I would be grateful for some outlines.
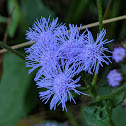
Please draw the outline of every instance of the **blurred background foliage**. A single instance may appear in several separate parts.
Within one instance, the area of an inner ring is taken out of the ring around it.
[[[71,119],[71,115],[81,125],[87,125],[84,119],[81,115],[80,111],[82,107],[82,104],[88,104],[89,99],[83,96],[82,97],[78,96],[76,99],[77,105],[69,102],[67,103],[68,109],[71,113],[62,112],[60,107],[55,111],[49,111],[49,104],[45,105],[39,99],[38,94],[38,90],[33,79],[35,75],[35,72],[30,75],[27,74],[28,69],[25,68],[25,64],[22,60],[10,53],[0,54],[0,73],[1,77],[0,88],[0,126],[12,126],[16,125],[21,126],[41,126],[42,120],[54,120],[60,122],[58,125],[68,125],[77,126],[75,121]],[[41,16],[48,18],[49,15],[54,18],[59,17],[59,22],[64,22],[68,26],[69,23],[77,24],[79,26],[80,24],[84,25],[98,21],[97,7],[96,0],[0,0],[0,40],[3,41],[9,45],[13,45],[21,43],[26,42],[25,35],[27,29],[28,31],[28,27],[31,27],[37,17],[39,20]],[[107,35],[106,35],[109,40],[114,38],[114,42],[107,46],[112,50],[115,44],[120,44],[120,42],[125,41],[126,33],[126,20],[122,20],[104,25],[107,30]],[[103,19],[106,19],[124,15],[126,14],[126,8],[125,10],[126,0],[102,0],[103,14]],[[116,126],[125,126],[126,122],[125,118],[126,114],[126,110],[119,106],[113,111],[113,119],[116,123]],[[101,75],[100,74],[99,85],[104,86],[102,85],[107,85],[106,75],[113,66],[111,65],[103,69],[105,74]],[[90,29],[96,37],[98,31],[98,27],[90,28]],[[103,94],[109,92],[108,88],[102,87],[100,90]],[[17,49],[24,54],[24,48]]]

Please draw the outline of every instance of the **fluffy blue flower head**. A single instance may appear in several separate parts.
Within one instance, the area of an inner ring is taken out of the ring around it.
[[[62,33],[62,28],[63,30],[65,26],[61,24],[58,24],[58,18],[54,19],[54,17],[52,21],[50,21],[50,16],[47,20],[45,17],[41,17],[40,22],[37,18],[34,24],[33,24],[31,29],[29,26],[29,30],[31,31],[27,31],[26,35],[27,37],[25,38],[31,41],[40,42],[46,42],[46,43],[50,42],[54,39],[54,40],[57,39],[56,35],[57,36]],[[55,37],[53,38],[54,35]]]
[[[66,28],[64,25],[56,23],[58,22],[58,18],[52,20],[52,23],[50,20],[50,16],[47,21],[46,18],[42,17],[41,17],[40,21],[38,20],[33,24],[32,28],[28,28],[31,30],[29,31],[26,32],[27,37],[25,37],[31,41],[35,41],[37,43],[35,43],[29,48],[27,48],[25,52],[27,53],[26,58],[26,67],[31,67],[30,71],[29,69],[29,74],[37,68],[40,68],[36,75],[35,79],[33,80],[37,81],[44,73],[43,72],[44,69],[46,69],[50,70],[52,66],[57,64],[58,63],[58,59],[57,57],[59,46],[60,44],[58,43],[59,39],[59,37],[58,36],[64,32]]]
[[[91,33],[88,29],[86,29],[87,31],[87,39],[84,39],[84,44],[82,48],[78,48],[77,47],[76,52],[78,52],[78,54],[75,58],[79,63],[83,65],[83,70],[88,71],[88,73],[93,74],[92,71],[93,73],[96,69],[96,73],[98,73],[99,65],[99,63],[102,67],[103,66],[102,64],[103,62],[107,64],[108,65],[110,61],[109,57],[112,57],[110,56],[106,56],[104,53],[104,51],[111,52],[108,49],[108,48],[103,47],[103,45],[112,41],[114,40],[108,41],[107,39],[103,40],[104,36],[105,38],[106,30],[104,29],[99,33],[101,34],[97,34],[97,38],[95,42]],[[108,61],[105,60],[107,59]]]
[[[87,36],[86,34],[85,36],[83,32],[80,36],[80,32],[79,34],[81,26],[81,24],[79,30],[76,24],[75,26],[70,24],[69,25],[69,30],[66,31],[66,29],[59,37],[61,46],[59,50],[59,57],[66,59],[71,59],[75,57],[76,55],[77,57],[78,52],[76,50],[77,48],[81,48],[84,44],[86,42]]]
[[[48,71],[52,69],[52,67],[57,65],[59,58],[56,56],[58,55],[57,48],[58,48],[56,44],[54,43],[50,45],[49,43],[47,46],[43,46],[43,44],[41,43],[37,44],[36,42],[37,45],[33,48],[29,50],[31,51],[27,54],[29,55],[26,55],[26,67],[30,67],[31,69],[30,68],[28,72],[29,74],[33,71],[38,68],[39,68],[39,69],[34,80],[36,81],[44,75],[44,71],[47,70],[48,70]]]
[[[66,27],[65,25],[61,23],[62,24],[58,24],[58,18],[54,19],[54,17],[52,21],[50,20],[50,16],[47,20],[45,17],[41,17],[40,22],[37,18],[34,24],[33,24],[31,29],[29,26],[29,31],[25,31],[27,32],[26,35],[26,39],[30,40],[28,41],[32,41],[37,42],[31,46],[32,47],[26,49],[26,53],[31,53],[33,49],[34,50],[37,49],[40,43],[41,44],[43,45],[41,46],[46,46],[54,44],[54,42],[58,44],[59,37],[58,36],[63,33],[64,30],[65,32]]]
[[[81,86],[80,84],[76,84],[80,79],[80,77],[79,77],[75,80],[73,80],[73,77],[80,72],[76,65],[74,63],[71,67],[69,63],[69,62],[65,63],[62,60],[60,66],[59,64],[50,71],[46,71],[45,74],[46,77],[41,80],[37,82],[37,84],[39,87],[40,88],[46,88],[46,91],[43,91],[39,92],[40,99],[43,101],[41,102],[45,101],[45,105],[52,96],[52,98],[50,104],[50,108],[52,111],[53,107],[55,111],[56,107],[56,106],[62,104],[62,108],[63,112],[65,109],[67,112],[66,103],[69,95],[70,101],[73,100],[75,104],[76,103],[72,96],[71,91],[73,91],[79,95],[82,94],[86,95],[86,94],[81,92],[76,89],[76,87],[80,87]]]

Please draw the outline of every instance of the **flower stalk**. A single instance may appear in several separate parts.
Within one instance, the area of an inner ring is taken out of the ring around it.
[[[102,31],[103,26],[102,17],[102,5],[101,0],[97,0],[97,4],[98,12],[99,26],[99,32]],[[95,74],[92,81],[92,85],[95,86],[96,84],[97,79],[98,75],[99,74]]]
[[[96,102],[98,102],[102,100],[110,99],[119,94],[126,90],[126,85],[125,85],[121,87],[114,92],[107,95],[101,96],[97,96],[96,98]]]
[[[22,54],[15,50],[11,48],[7,45],[0,41],[0,47],[4,48],[12,53],[16,55],[22,59],[25,60],[25,58]]]
[[[102,19],[103,21],[102,16],[102,5],[101,0],[97,0],[97,5],[98,11],[99,23],[99,32],[102,30],[103,26]]]

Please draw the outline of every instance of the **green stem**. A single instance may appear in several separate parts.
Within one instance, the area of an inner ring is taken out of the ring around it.
[[[102,16],[102,5],[101,0],[97,0],[97,4],[98,12],[99,26],[99,32],[102,30],[103,26],[102,19],[103,21]],[[95,86],[96,84],[97,79],[98,75],[99,74],[95,74],[92,81],[92,85]]]
[[[102,16],[102,5],[101,0],[97,0],[97,5],[98,11],[99,23],[99,32],[102,30],[103,26],[102,19],[103,21]]]
[[[68,108],[68,112],[66,112],[66,115],[71,123],[72,126],[79,126],[79,125],[76,120],[74,116],[70,110],[70,108]]]
[[[107,99],[109,100],[106,100],[107,104],[107,111],[109,115],[109,122],[110,126],[114,126],[114,123],[111,117],[112,117],[112,111],[113,107],[112,109],[112,103],[111,99]]]
[[[97,80],[98,74],[96,74],[93,76],[92,85],[95,86]]]
[[[115,96],[121,93],[126,90],[126,85],[122,86],[122,87],[118,89],[114,92],[110,94],[102,96],[97,96],[96,98],[96,102],[107,99],[110,99]]]
[[[7,45],[0,41],[0,47],[4,48],[12,53],[16,55],[22,59],[25,60],[25,58],[22,54],[15,50],[11,48]]]
[[[110,126],[115,126],[113,120],[111,119],[109,120]]]

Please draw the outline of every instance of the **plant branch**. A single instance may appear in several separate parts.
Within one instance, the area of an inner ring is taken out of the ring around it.
[[[102,16],[102,5],[101,0],[97,0],[97,5],[98,11],[99,23],[99,32],[102,30],[103,26],[102,19],[103,21]]]
[[[0,47],[4,48],[12,53],[16,55],[22,59],[25,60],[25,58],[22,54],[15,50],[14,50],[7,45],[0,41]]]
[[[102,29],[102,24],[103,26],[102,21],[102,7],[101,0],[97,0],[97,6],[98,10],[99,24],[99,33]],[[97,79],[98,75],[99,74],[95,74],[92,81],[92,85],[95,86],[96,84]]]
[[[103,24],[106,24],[111,23],[117,21],[126,19],[126,15],[122,15],[124,16],[121,16],[109,19],[105,20],[103,20]],[[25,46],[31,45],[35,42],[26,42],[19,44],[18,44],[10,47],[13,49],[17,49]],[[85,28],[89,28],[94,27],[99,25],[99,22],[95,22],[95,23],[88,24],[81,27],[80,30],[84,30]],[[5,49],[1,49],[0,52],[0,54],[6,52],[7,50]]]
[[[103,19],[103,24],[106,24],[111,23],[117,21],[126,19],[126,15],[121,16],[117,17],[104,20]],[[94,27],[99,25],[99,22],[93,22],[95,23],[88,24],[81,27],[80,30],[82,30],[86,28],[89,28]]]
[[[75,117],[71,111],[69,107],[68,109],[68,112],[66,112],[66,115],[71,123],[72,126],[79,126],[78,122],[77,122]]]
[[[101,96],[97,96],[96,98],[96,102],[103,100],[110,99],[119,94],[126,90],[126,85],[123,86],[119,88],[119,89],[112,93],[107,95]]]

